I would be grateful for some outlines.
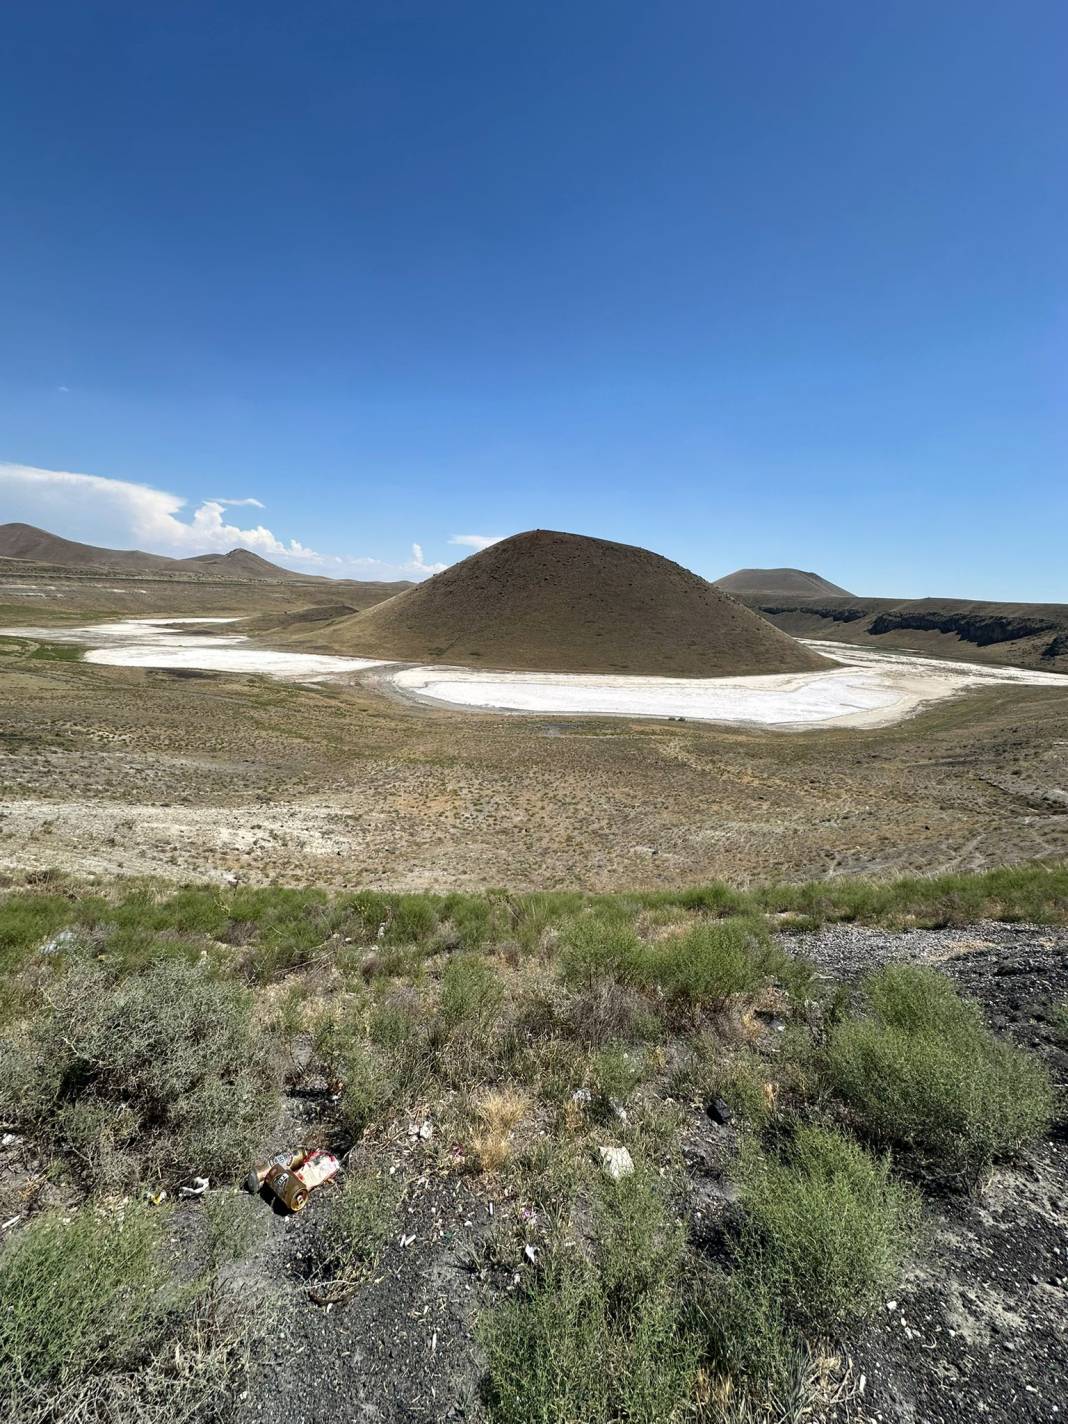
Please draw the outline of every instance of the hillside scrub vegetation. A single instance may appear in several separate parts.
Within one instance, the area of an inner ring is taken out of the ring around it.
[[[237,1325],[270,1274],[291,1320],[316,1309],[363,1313],[411,1270],[421,1248],[436,1282],[462,1279],[473,1416],[493,1421],[748,1420],[804,1417],[848,1384],[848,1347],[923,1248],[926,1179],[971,1186],[993,1161],[1023,1151],[1047,1129],[1054,1108],[1048,1074],[1036,1058],[998,1037],[941,972],[895,964],[844,987],[804,962],[801,927],[818,919],[934,921],[978,905],[990,914],[1064,916],[1065,873],[1053,867],[942,881],[736,890],[716,885],[674,895],[401,895],[139,884],[83,887],[54,879],[9,890],[0,901],[0,947],[6,970],[0,1037],[0,1117],[17,1204],[0,1246],[0,1372],[33,1424],[129,1417],[148,1424],[198,1417],[225,1420],[258,1368],[255,1345]],[[338,1154],[343,1169],[267,1249],[255,1223],[272,1221],[265,1204],[236,1193],[251,1164],[297,1137]],[[196,1176],[211,1179],[207,1195],[184,1201],[179,1191]]]
[[[826,1050],[829,1082],[855,1115],[858,1128],[880,1141],[906,1151],[930,1174],[973,1179],[1048,1129],[1053,1111],[1053,1091],[1048,1070],[1031,1056],[995,1036],[986,1027],[976,1006],[961,1000],[947,980],[935,971],[912,966],[888,966],[867,978],[862,989],[864,1016],[847,1019],[834,1028]]]

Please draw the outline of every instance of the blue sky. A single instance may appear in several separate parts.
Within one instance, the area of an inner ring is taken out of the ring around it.
[[[421,574],[470,550],[450,540],[552,526],[645,545],[712,577],[742,565],[801,564],[861,593],[1068,600],[1065,264],[1068,9],[1061,0],[862,4],[847,0],[536,4],[433,1],[148,5],[41,1],[8,8],[0,72],[0,519],[29,519],[72,537],[179,553],[244,541],[297,567],[378,576]]]

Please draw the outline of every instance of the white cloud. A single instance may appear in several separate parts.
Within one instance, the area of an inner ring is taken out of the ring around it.
[[[477,534],[460,534],[451,536],[448,542],[452,545],[464,546],[479,550],[484,549],[502,540],[505,536],[488,536]]]
[[[394,562],[371,557],[322,554],[293,538],[283,540],[260,522],[248,528],[228,521],[226,507],[265,507],[255,498],[203,500],[187,517],[179,517],[188,507],[188,500],[147,485],[98,475],[52,470],[0,462],[0,506],[5,520],[18,519],[40,525],[71,538],[118,548],[136,547],[177,557],[244,547],[283,564],[336,577],[372,578],[377,580],[418,579],[440,571],[446,565],[426,563],[421,545],[413,543],[411,560]]]

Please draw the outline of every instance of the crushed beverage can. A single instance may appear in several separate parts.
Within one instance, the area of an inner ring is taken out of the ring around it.
[[[307,1204],[309,1189],[295,1171],[286,1166],[274,1163],[268,1172],[265,1181],[266,1185],[279,1200],[294,1213],[299,1212]]]
[[[284,1152],[275,1155],[269,1159],[255,1163],[245,1180],[245,1187],[248,1192],[253,1195],[257,1194],[265,1183],[272,1167],[277,1166],[290,1168],[300,1155],[292,1152]]]

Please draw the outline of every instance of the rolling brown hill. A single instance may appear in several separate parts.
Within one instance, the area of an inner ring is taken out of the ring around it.
[[[813,572],[792,568],[759,569],[746,567],[714,581],[717,586],[740,597],[749,599],[758,596],[792,597],[831,596],[854,597],[848,591],[832,583]]]
[[[212,553],[180,559],[154,554],[139,550],[115,550],[73,541],[25,523],[0,524],[0,556],[68,568],[109,570],[124,573],[189,573],[221,578],[306,580],[318,578],[283,568],[246,549],[236,548],[224,554]]]
[[[713,585],[667,559],[640,548],[566,533],[536,530],[505,539],[383,603],[297,637],[345,654],[516,670],[608,672],[691,677],[795,672],[834,666]]]

